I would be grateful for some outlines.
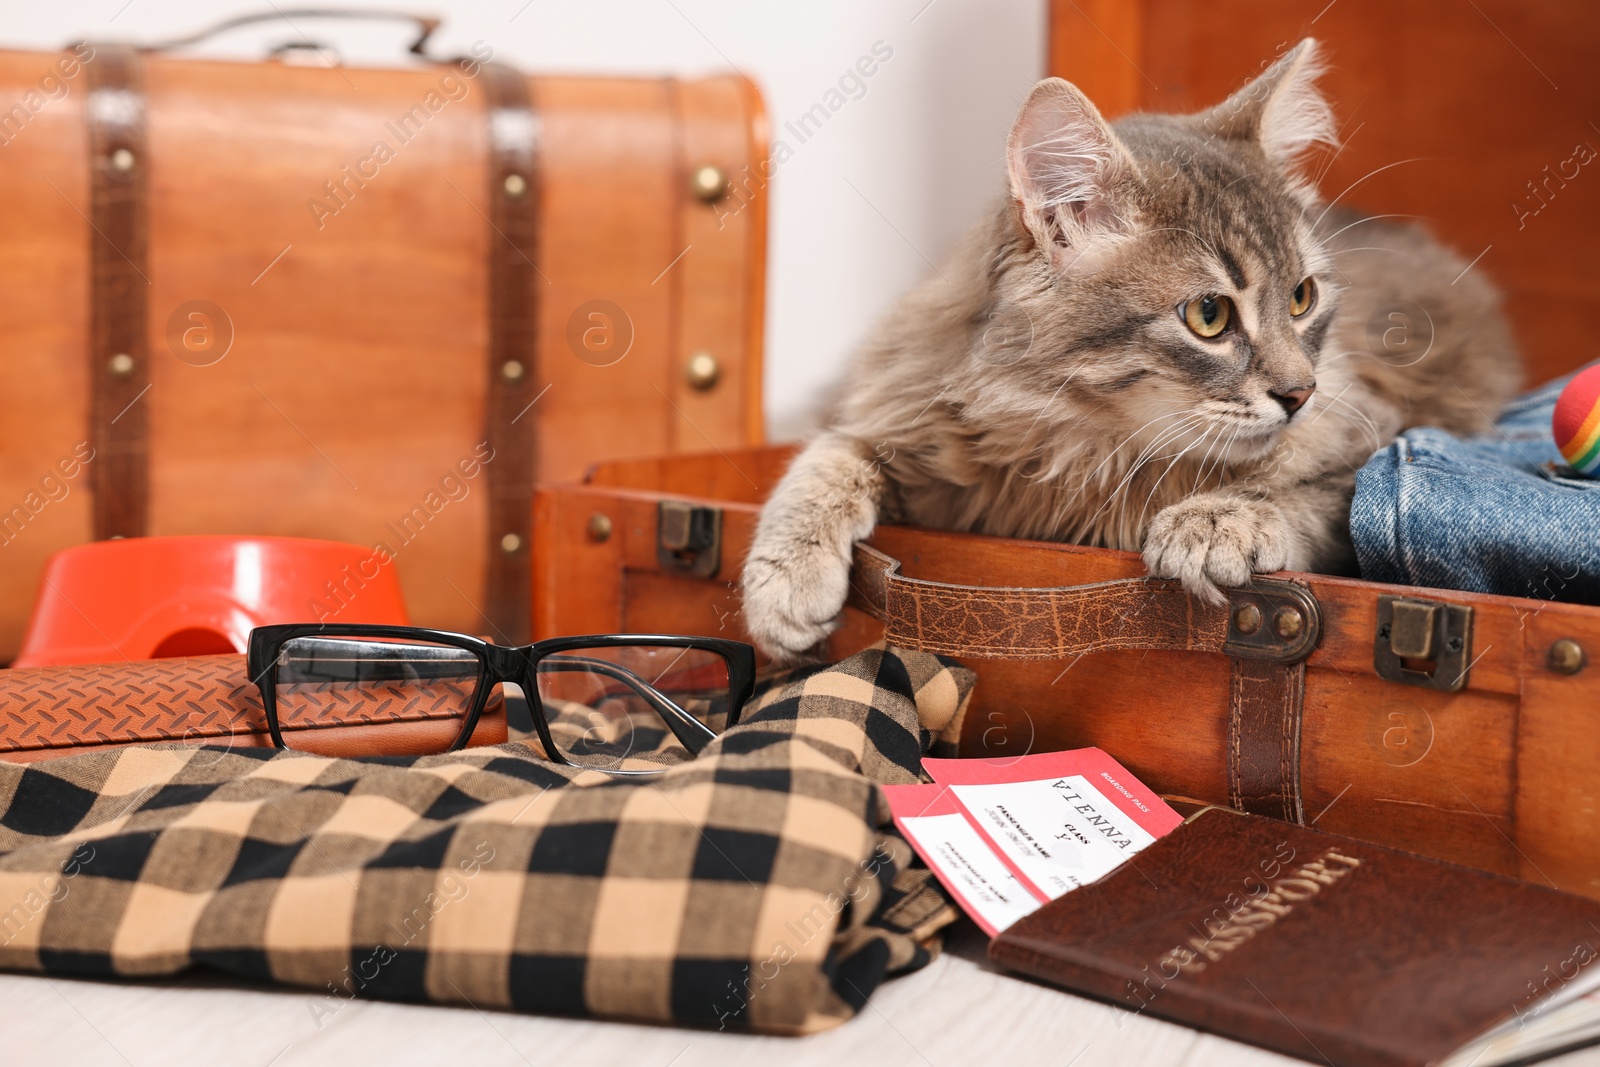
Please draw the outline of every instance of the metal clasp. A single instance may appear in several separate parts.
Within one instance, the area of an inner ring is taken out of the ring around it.
[[[657,558],[663,572],[688,574],[701,578],[708,578],[717,573],[720,567],[722,512],[717,508],[679,501],[663,500],[658,505]]]
[[[1292,664],[1305,660],[1314,650],[1320,637],[1322,620],[1320,606],[1308,588],[1298,583],[1279,579],[1256,578],[1250,585],[1229,590],[1229,621],[1223,652],[1234,657]]]
[[[1471,652],[1472,608],[1422,598],[1381,595],[1377,603],[1377,627],[1374,642],[1374,668],[1379,677],[1391,681],[1449,692],[1458,691],[1466,686]]]

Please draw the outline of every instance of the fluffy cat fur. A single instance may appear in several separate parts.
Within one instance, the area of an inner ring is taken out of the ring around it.
[[[1255,573],[1283,569],[1349,571],[1348,511],[1357,467],[1404,428],[1425,423],[1464,433],[1484,430],[1520,380],[1520,366],[1494,290],[1467,262],[1416,227],[1365,218],[1323,203],[1300,163],[1309,147],[1335,141],[1334,117],[1316,87],[1317,42],[1307,39],[1217,108],[1190,116],[1134,115],[1108,125],[1081,91],[1059,78],[1039,82],[1021,110],[1008,142],[1009,192],[941,270],[903,299],[858,354],[837,416],[796,460],[764,508],[743,576],[745,623],[760,646],[781,661],[801,658],[829,634],[845,601],[852,543],[884,521],[1142,551],[1151,574],[1179,579],[1192,594],[1213,601]],[[1425,356],[1397,359],[1373,348],[1370,323],[1402,305],[1424,308],[1433,336]],[[1223,335],[1205,340],[1184,323],[1187,303],[1220,294],[1232,300],[1233,320]],[[1313,304],[1294,316],[1291,295],[1308,276],[1315,282]]]

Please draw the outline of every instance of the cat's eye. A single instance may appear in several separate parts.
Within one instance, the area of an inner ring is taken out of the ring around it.
[[[1298,284],[1291,294],[1290,312],[1293,317],[1300,317],[1309,311],[1315,302],[1316,296],[1316,288],[1313,278],[1307,277]]]
[[[1182,318],[1191,331],[1202,338],[1211,339],[1217,337],[1227,329],[1232,317],[1232,304],[1228,297],[1217,295],[1208,295],[1189,301],[1179,309]]]

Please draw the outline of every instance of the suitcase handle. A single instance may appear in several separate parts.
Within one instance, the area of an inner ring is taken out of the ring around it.
[[[863,542],[855,545],[849,604],[883,622],[886,642],[899,647],[968,658],[1059,659],[1112,650],[1174,650],[1221,653],[1229,657],[1231,669],[1226,740],[1230,805],[1241,810],[1303,824],[1305,820],[1300,781],[1300,741],[1305,685],[1305,661],[1315,649],[1322,627],[1320,605],[1304,582],[1258,577],[1245,587],[1230,591],[1227,607],[1208,605],[1186,594],[1176,581],[1130,578],[1076,586],[1026,588],[960,585],[909,578],[899,573],[899,561]]]
[[[1202,651],[1291,665],[1303,662],[1315,649],[1321,630],[1321,608],[1304,582],[1258,577],[1250,585],[1231,591],[1227,607],[1207,604],[1186,594],[1177,582],[1135,577],[1075,586],[1026,588],[959,585],[909,578],[899,573],[900,562],[866,543],[856,544],[849,603],[884,623],[886,641],[899,647],[968,658],[1059,659],[1118,649]]]
[[[418,35],[409,47],[408,53],[431,59],[426,52],[427,42],[442,23],[441,18],[393,9],[307,8],[284,11],[277,9],[229,18],[188,36],[168,40],[141,47],[140,51],[154,53],[173,51],[197,44],[230,30],[247,25],[281,20],[292,24],[291,19],[314,18],[356,19],[411,22],[417,27]]]

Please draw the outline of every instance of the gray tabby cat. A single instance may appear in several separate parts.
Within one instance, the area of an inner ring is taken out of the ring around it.
[[[1008,138],[1009,193],[935,276],[905,297],[859,354],[838,415],[795,461],[764,509],[743,577],[745,622],[759,645],[780,660],[798,659],[832,631],[846,596],[851,545],[884,521],[1141,551],[1151,574],[1179,579],[1192,594],[1214,602],[1255,573],[1284,569],[1349,571],[1348,511],[1357,467],[1405,427],[1427,424],[1467,433],[1484,429],[1521,379],[1518,358],[1491,285],[1419,228],[1366,219],[1323,203],[1297,163],[1312,145],[1336,141],[1332,112],[1313,84],[1319,71],[1316,42],[1308,38],[1219,107],[1191,116],[1134,115],[1109,126],[1079,89],[1057,78],[1037,84]],[[1426,355],[1399,360],[1374,353],[1368,325],[1404,304],[1424,309],[1433,333]]]

